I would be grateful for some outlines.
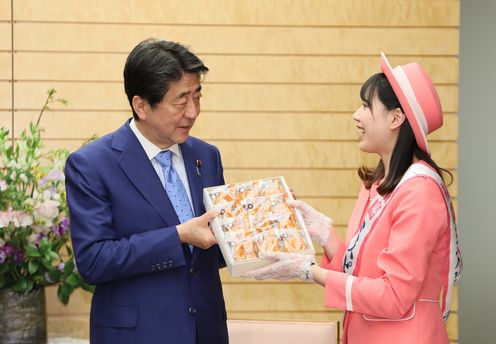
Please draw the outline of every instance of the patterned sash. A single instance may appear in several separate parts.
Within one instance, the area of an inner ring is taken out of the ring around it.
[[[351,239],[343,258],[343,271],[353,276],[357,263],[357,259],[364,242],[371,232],[377,220],[393,196],[404,182],[411,178],[419,176],[425,176],[433,179],[438,185],[442,193],[447,206],[450,220],[450,233],[449,270],[446,276],[443,276],[443,294],[442,309],[444,321],[447,322],[449,315],[449,309],[451,302],[453,286],[459,278],[462,270],[462,263],[460,251],[458,243],[458,238],[453,207],[448,191],[441,178],[435,171],[421,163],[413,163],[404,175],[393,192],[383,197],[379,194],[372,200],[363,220],[362,224],[357,232]]]

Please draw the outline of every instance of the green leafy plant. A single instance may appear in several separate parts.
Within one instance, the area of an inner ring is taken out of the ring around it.
[[[50,89],[47,93],[47,97],[36,122],[29,125],[29,129],[22,131],[18,140],[11,140],[7,128],[0,128],[0,288],[10,288],[20,293],[26,293],[43,286],[58,285],[58,298],[62,303],[67,304],[71,294],[75,289],[80,287],[88,291],[93,291],[93,286],[87,284],[80,276],[76,268],[70,242],[70,224],[65,190],[64,165],[69,152],[63,149],[53,150],[43,154],[40,123],[43,114],[53,102],[67,104],[64,99],[55,98],[55,89]]]

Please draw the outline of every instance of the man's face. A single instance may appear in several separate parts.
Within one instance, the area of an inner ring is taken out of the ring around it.
[[[140,119],[136,124],[138,128],[146,138],[159,147],[163,149],[167,148],[177,143],[178,144],[185,142],[189,136],[189,132],[200,112],[201,87],[200,82],[199,75],[195,73],[185,73],[179,81],[170,83],[169,89],[160,103],[156,104],[152,109],[147,101],[141,112],[137,112]]]

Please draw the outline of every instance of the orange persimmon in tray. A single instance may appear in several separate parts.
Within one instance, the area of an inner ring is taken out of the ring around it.
[[[221,212],[212,222],[212,227],[231,275],[235,276],[259,267],[267,265],[269,261],[260,257],[261,252],[279,252],[314,253],[313,246],[301,216],[298,211],[287,205],[287,201],[293,198],[283,177],[275,177],[258,180],[236,183],[204,189],[204,202],[207,210],[215,208]]]

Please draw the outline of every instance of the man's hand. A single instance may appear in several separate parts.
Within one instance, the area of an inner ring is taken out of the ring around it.
[[[216,210],[211,210],[198,217],[193,218],[186,222],[177,226],[177,229],[180,241],[203,249],[207,249],[217,243],[217,241],[210,227],[210,223],[212,219],[216,217],[220,212]]]

